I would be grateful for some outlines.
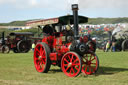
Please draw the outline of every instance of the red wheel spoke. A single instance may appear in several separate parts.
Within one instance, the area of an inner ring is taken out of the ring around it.
[[[74,63],[76,64],[72,64],[75,65],[79,65],[79,63]]]
[[[39,49],[37,48],[35,48],[36,52],[40,53]]]
[[[66,73],[69,68],[68,66],[65,71],[66,71]]]
[[[42,61],[40,61],[39,65],[43,64],[42,63]]]
[[[85,69],[86,72],[87,70],[88,64]]]
[[[63,64],[64,66],[68,66],[68,64]]]
[[[36,56],[35,59],[35,60],[39,60]]]
[[[92,55],[91,53],[90,60],[92,59]]]
[[[95,67],[94,69],[91,65],[90,67],[93,71],[94,73],[95,69]]]
[[[42,63],[45,64],[45,61],[43,60],[42,59]]]
[[[41,66],[37,65],[37,69],[40,69],[40,67]]]
[[[40,62],[40,69],[42,69],[42,62]]]
[[[82,64],[86,63],[84,62],[82,58]]]
[[[88,61],[87,57],[82,57],[87,61]]]
[[[40,49],[40,55],[42,55],[42,46]]]
[[[75,72],[73,68],[71,68],[71,69],[74,75]]]
[[[95,60],[95,56],[92,60],[89,61],[91,61]]]
[[[42,55],[45,55],[45,51],[43,49]]]
[[[95,63],[90,63],[95,65],[97,64]]]
[[[45,55],[44,52],[46,51],[42,50],[42,47],[40,50],[40,55],[43,55],[41,56]]]
[[[45,54],[44,56],[41,56],[41,59],[45,59],[46,58]]]
[[[72,71],[72,69],[71,67],[69,74],[71,75]]]
[[[44,51],[43,50],[41,46],[40,48],[40,52]]]
[[[40,67],[43,68],[44,68],[45,64],[46,63],[42,61],[40,64]]]
[[[78,72],[79,69],[79,67],[78,69],[75,65],[75,68]]]
[[[42,59],[45,59],[46,57],[47,56],[42,56]]]
[[[68,64],[70,62],[66,60],[68,59],[64,59],[64,62],[65,60]]]
[[[85,67],[85,65],[83,65],[82,68],[83,70]]]
[[[37,69],[40,69],[40,62],[38,62],[37,67]]]
[[[40,56],[40,53],[37,52],[37,55]]]
[[[86,56],[87,57],[88,57],[87,53]]]
[[[89,65],[89,71],[91,74],[91,69]]]
[[[73,59],[73,55],[72,54],[70,61],[71,63]]]
[[[74,63],[79,60],[77,59],[76,59],[72,62]]]
[[[68,55],[69,61],[71,59],[70,56],[71,55]]]

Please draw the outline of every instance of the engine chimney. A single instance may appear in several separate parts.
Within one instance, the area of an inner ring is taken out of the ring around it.
[[[4,35],[5,35],[3,31],[2,33],[2,45],[6,44],[5,43],[5,39]]]
[[[74,36],[76,40],[78,35],[79,35],[78,24],[78,4],[72,4],[72,8],[74,20]]]

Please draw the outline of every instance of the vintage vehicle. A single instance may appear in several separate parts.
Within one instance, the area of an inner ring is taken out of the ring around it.
[[[116,46],[116,51],[128,51],[128,30],[126,26],[126,28],[122,28],[118,26],[117,29],[116,27],[114,31],[113,29],[112,36],[112,41],[116,42],[115,48]]]
[[[115,45],[115,51],[128,51],[128,30],[126,26],[126,28],[122,28],[118,26],[112,31],[111,38],[107,41],[110,41],[110,47],[109,48],[112,52],[112,44],[114,41]],[[106,47],[105,49],[106,45],[105,43],[103,51],[104,50],[105,52]]]
[[[0,42],[0,52],[5,53],[9,53],[10,51],[9,46],[5,43],[7,42],[7,38],[3,37],[5,36],[5,32],[3,32],[1,33]]]
[[[4,35],[4,31],[2,34],[2,37],[0,45],[0,49],[2,53],[9,53],[10,49],[11,50],[15,53],[24,53],[28,52],[31,48],[32,42],[31,38],[34,34],[30,32],[12,32],[9,34],[10,35],[5,38]]]
[[[78,16],[78,6],[79,5],[75,4],[73,6],[72,4],[73,15],[62,16],[60,17],[49,19],[34,21],[30,21],[26,23],[27,25],[32,26],[43,26],[43,29],[42,27],[44,38],[43,36],[42,42],[38,42],[36,45],[34,52],[34,64],[37,71],[43,73],[47,73],[49,70],[51,65],[56,65],[60,66],[65,75],[72,77],[78,76],[81,72],[88,75],[95,73],[98,69],[99,65],[99,61],[94,51],[95,49],[93,48],[95,48],[93,43],[96,43],[92,39],[87,36],[79,36],[78,22],[79,23],[86,23],[88,20],[88,18],[83,16]],[[73,27],[71,30],[71,26],[68,25],[73,25]]]
[[[112,51],[113,51],[112,48],[112,43],[115,43],[115,51],[128,51],[128,27],[127,29],[128,26],[125,27],[125,28],[118,26],[112,31],[108,31],[112,33],[109,34],[109,39],[107,39],[103,46],[103,51],[105,52],[107,42],[110,41],[110,45],[109,49]]]

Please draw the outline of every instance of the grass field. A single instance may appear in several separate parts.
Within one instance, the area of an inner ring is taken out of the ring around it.
[[[33,61],[33,54],[32,52],[26,53],[15,53],[15,54],[12,52],[8,54],[4,54],[0,53],[0,85],[128,85],[128,52],[107,52],[107,53],[98,51],[100,52],[95,53],[98,55],[100,63],[100,65],[99,69],[97,73],[93,75],[84,75],[81,73],[78,77],[72,78],[68,77],[61,71],[59,67],[55,66],[53,66],[51,67],[49,72],[47,73],[38,73],[35,69]]]

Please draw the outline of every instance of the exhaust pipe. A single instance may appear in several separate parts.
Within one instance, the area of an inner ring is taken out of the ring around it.
[[[5,35],[4,37],[5,33],[6,32],[2,32],[2,45],[5,45]]]
[[[74,20],[74,36],[76,40],[79,34],[78,25],[78,4],[72,4],[72,8]]]

